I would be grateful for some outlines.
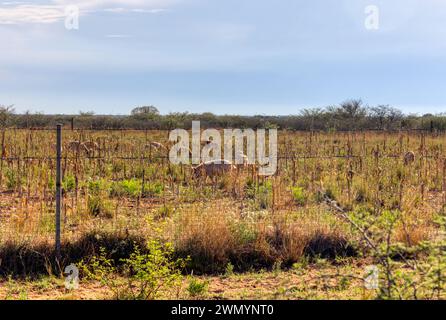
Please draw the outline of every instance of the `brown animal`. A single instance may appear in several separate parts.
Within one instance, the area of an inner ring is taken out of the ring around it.
[[[69,141],[66,147],[68,151],[70,151],[74,153],[89,152],[88,148],[82,143],[79,141]]]
[[[167,152],[167,148],[162,144],[158,142],[150,142],[146,147],[155,149],[156,150],[166,150]]]
[[[99,148],[99,147],[98,143],[91,141],[86,141],[88,142],[84,142],[83,144],[89,151],[98,150]]]
[[[201,164],[193,168],[194,176],[197,177],[209,177],[214,178],[212,177],[220,176],[225,174],[229,174],[237,168],[230,162],[226,160],[213,160]]]
[[[414,152],[410,151],[406,153],[404,157],[404,165],[406,166],[414,162],[415,160],[415,156]]]

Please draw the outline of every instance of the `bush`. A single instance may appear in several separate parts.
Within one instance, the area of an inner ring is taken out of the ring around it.
[[[65,193],[66,192],[70,192],[74,190],[76,185],[75,178],[73,175],[66,175],[63,179],[62,183],[62,187]]]
[[[6,185],[8,190],[13,190],[17,188],[22,182],[18,176],[17,175],[16,171],[8,169],[6,172]]]
[[[112,217],[112,211],[110,205],[104,198],[99,195],[89,195],[87,201],[87,209],[89,214],[95,216],[104,216],[108,218]]]
[[[87,185],[88,189],[91,194],[98,195],[108,191],[109,187],[109,184],[104,179],[100,179],[98,180],[92,180],[88,181]]]
[[[292,191],[293,198],[296,203],[297,204],[302,206],[305,205],[306,201],[307,201],[307,197],[302,187],[294,187],[293,186]]]
[[[164,190],[164,186],[161,183],[157,182],[155,183],[146,183],[144,187],[143,197],[151,197],[160,196]]]
[[[229,265],[232,271],[241,272],[253,270],[270,269],[280,260],[283,267],[288,267],[301,260],[304,256],[314,257],[319,256],[330,259],[341,257],[355,256],[357,252],[348,238],[343,236],[342,231],[328,222],[314,221],[312,217],[299,217],[299,219],[292,219],[288,213],[276,217],[274,221],[249,222],[227,216],[223,216],[217,212],[211,213],[204,211],[199,211],[180,216],[178,223],[181,227],[178,231],[175,242],[178,256],[191,256],[189,267],[196,274],[210,273],[223,274]]]
[[[173,289],[180,287],[182,279],[181,273],[185,266],[186,260],[181,258],[177,259],[173,258],[173,248],[171,244],[161,244],[156,240],[148,241],[147,248],[148,253],[143,253],[137,246],[128,259],[120,259],[123,264],[119,269],[112,260],[108,259],[105,250],[101,250],[99,257],[94,257],[86,264],[83,260],[80,264],[80,269],[88,279],[99,281],[113,292],[116,299],[135,300],[153,300],[159,298],[162,293],[167,293]],[[123,279],[119,276],[120,272],[124,275],[125,279]]]
[[[188,293],[190,297],[195,298],[202,298],[205,296],[207,289],[208,285],[208,281],[200,281],[199,279],[193,278],[192,278],[187,288]]]
[[[139,196],[146,197],[151,197],[160,195],[164,189],[163,185],[160,183],[144,183],[144,190],[142,190],[142,181],[138,179],[129,179],[131,180],[126,180],[115,182],[111,185],[110,194],[111,196],[118,197],[127,196],[125,197],[138,198]]]
[[[254,199],[257,205],[258,209],[262,209],[261,210],[269,208],[272,201],[272,185],[271,181],[267,181],[261,184],[257,185],[253,181],[248,181],[245,188],[246,196],[251,199]]]
[[[135,198],[139,197],[141,193],[141,182],[136,179],[132,179],[128,180],[125,180],[113,183],[110,190],[110,195],[112,196],[119,197],[126,196],[130,197]]]

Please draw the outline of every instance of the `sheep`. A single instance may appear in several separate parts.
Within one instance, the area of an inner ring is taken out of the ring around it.
[[[163,150],[167,151],[167,147],[162,144],[158,142],[150,142],[150,143],[145,146],[151,149],[154,148],[152,149],[159,150]]]
[[[415,161],[415,156],[414,152],[410,151],[408,152],[404,155],[404,165],[407,166]]]
[[[84,151],[84,152],[88,153],[89,151],[85,144],[80,142],[81,141],[69,141],[67,145],[67,150],[75,153],[79,153]]]
[[[83,145],[90,151],[94,150],[98,150],[99,148],[99,147],[98,143],[91,141],[86,141],[88,142],[84,142]]]
[[[204,162],[197,166],[193,167],[194,176],[198,178],[199,177],[211,177],[211,178],[225,174],[230,173],[237,168],[230,161],[224,160],[211,160],[213,161]]]

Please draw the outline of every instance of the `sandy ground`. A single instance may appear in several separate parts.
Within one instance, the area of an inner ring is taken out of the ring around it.
[[[207,287],[203,294],[193,297],[187,292],[187,287],[192,277],[185,277],[181,287],[177,290],[164,293],[160,299],[210,299],[214,300],[241,299],[252,299],[256,300],[269,299],[291,300],[298,299],[373,299],[376,295],[376,291],[365,290],[362,279],[366,265],[365,261],[336,266],[331,265],[322,260],[319,264],[312,265],[287,271],[263,272],[205,277],[195,277],[199,280],[207,282]],[[12,280],[4,279],[0,281],[0,299],[36,300],[57,299],[71,300],[114,299],[113,292],[105,286],[98,282],[88,282],[81,279],[77,290],[66,290],[63,278],[43,277],[38,280]]]

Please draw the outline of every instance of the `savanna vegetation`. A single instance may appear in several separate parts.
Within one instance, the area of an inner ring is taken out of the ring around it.
[[[388,105],[369,106],[360,100],[349,100],[337,105],[328,106],[324,108],[308,108],[298,111],[293,115],[274,116],[262,115],[249,116],[229,115],[218,115],[211,113],[194,114],[186,112],[178,113],[161,114],[157,108],[153,106],[136,107],[129,115],[96,115],[92,112],[81,112],[75,115],[50,115],[28,112],[18,114],[14,112],[14,106],[8,106],[0,105],[0,127],[31,128],[53,128],[57,123],[62,123],[69,127],[80,129],[94,129],[98,130],[111,129],[125,129],[170,130],[178,128],[190,129],[192,121],[200,121],[203,128],[277,128],[285,130],[304,131],[340,131],[363,130],[413,130],[444,131],[446,127],[446,115],[442,113],[436,114],[404,114],[398,109]]]
[[[62,254],[59,260],[55,259],[54,245],[55,185],[55,130],[3,129],[0,133],[0,297],[11,299],[51,298],[74,299],[114,298],[119,299],[224,299],[228,298],[327,299],[444,299],[446,282],[445,226],[446,182],[446,156],[445,135],[439,132],[358,132],[309,132],[279,131],[279,160],[277,174],[271,177],[258,176],[254,167],[240,166],[230,173],[213,179],[194,176],[191,166],[170,164],[165,149],[154,147],[153,141],[166,145],[169,132],[165,130],[73,130],[66,126],[63,133],[63,159]],[[72,263],[79,267],[80,274],[79,289],[65,289],[63,269]],[[379,268],[379,287],[366,289],[368,266]]]

